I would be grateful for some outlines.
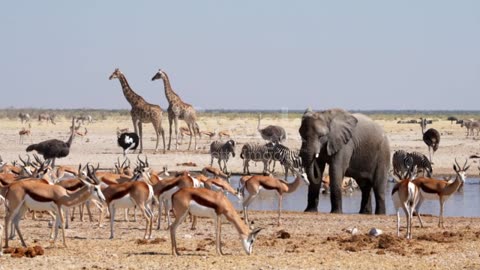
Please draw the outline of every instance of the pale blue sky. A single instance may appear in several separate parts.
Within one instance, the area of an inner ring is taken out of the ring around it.
[[[109,81],[108,77],[117,66],[123,71],[134,90],[150,102],[167,108],[162,82],[150,80],[158,68],[164,69],[170,77],[172,86],[185,101],[200,109],[303,109],[309,106],[319,109],[334,107],[365,110],[401,109],[459,109],[478,110],[480,102],[480,1],[246,1],[16,1],[5,1],[0,6],[0,54],[1,90],[0,107],[81,108],[131,108],[123,96],[119,81]]]

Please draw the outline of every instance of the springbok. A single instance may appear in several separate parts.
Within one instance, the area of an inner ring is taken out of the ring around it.
[[[407,229],[406,238],[411,240],[412,236],[412,223],[413,213],[420,199],[420,192],[419,187],[411,181],[416,177],[415,169],[412,170],[406,173],[405,175],[395,174],[397,178],[397,183],[394,187],[391,194],[394,205],[397,215],[397,236],[400,237],[400,208],[403,208],[406,216],[407,224]]]
[[[224,217],[233,224],[239,233],[243,248],[249,256],[253,250],[253,244],[261,228],[250,230],[248,226],[243,223],[232,204],[223,193],[201,188],[183,188],[172,195],[172,206],[176,217],[170,228],[170,232],[172,249],[172,254],[178,256],[179,254],[176,243],[176,232],[177,228],[184,220],[189,212],[195,216],[215,218],[216,249],[217,255],[223,255],[221,247],[221,231],[222,217]]]
[[[421,219],[419,210],[424,200],[439,200],[440,206],[440,210],[439,221],[438,226],[444,228],[443,215],[445,202],[453,193],[457,191],[460,186],[465,182],[466,172],[470,166],[467,166],[467,159],[461,168],[456,159],[455,158],[455,163],[453,166],[453,168],[456,173],[456,178],[452,181],[445,181],[438,179],[422,177],[416,178],[412,182],[420,188],[421,196],[416,208],[416,211],[420,221],[421,227],[423,227],[423,223]]]
[[[62,207],[70,207],[82,203],[94,194],[100,201],[105,199],[100,188],[100,184],[87,166],[88,170],[88,178],[80,177],[79,179],[84,183],[84,187],[74,192],[71,192],[60,186],[56,185],[47,184],[44,180],[36,178],[26,178],[21,181],[17,181],[9,185],[5,198],[8,203],[5,219],[5,246],[8,247],[8,226],[11,219],[19,236],[23,246],[27,246],[21,233],[19,226],[19,221],[23,216],[27,209],[56,212],[56,225],[60,221],[62,232],[63,243],[66,248],[65,233],[65,225]],[[53,243],[54,245],[57,236],[58,226],[52,226],[51,236],[55,227],[55,236]],[[95,181],[95,184],[89,183],[87,180],[91,181]]]
[[[309,181],[305,173],[300,174],[295,170],[296,176],[295,180],[291,183],[288,183],[285,181],[271,176],[255,175],[250,178],[244,182],[244,185],[240,189],[242,194],[244,193],[243,190],[245,189],[249,192],[249,196],[243,201],[244,220],[248,225],[248,212],[247,214],[248,207],[258,195],[261,189],[272,190],[276,191],[278,195],[278,226],[280,226],[281,222],[280,223],[282,205],[283,193],[291,193],[295,191],[300,185],[302,181],[307,185],[309,185]]]

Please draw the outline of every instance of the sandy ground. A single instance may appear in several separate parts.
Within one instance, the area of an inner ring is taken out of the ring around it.
[[[116,239],[108,241],[109,231],[107,222],[101,229],[96,223],[74,221],[67,231],[67,247],[46,248],[44,255],[33,258],[11,258],[8,254],[0,258],[0,269],[93,269],[157,269],[165,266],[175,269],[299,269],[343,269],[347,268],[368,269],[416,268],[423,269],[480,269],[480,218],[446,218],[446,229],[437,228],[438,217],[425,217],[426,228],[419,228],[415,219],[414,239],[410,241],[396,237],[396,221],[395,216],[343,215],[300,213],[288,212],[283,215],[283,224],[279,227],[275,225],[276,212],[271,211],[253,211],[252,216],[256,227],[264,228],[256,241],[253,256],[245,255],[234,227],[224,223],[222,234],[226,256],[220,257],[215,255],[213,220],[201,219],[196,231],[191,231],[186,223],[182,225],[177,240],[184,256],[177,258],[171,256],[169,234],[164,230],[154,232],[155,240],[145,243],[139,240],[143,235],[145,223],[139,215],[139,222],[126,222],[117,214]],[[128,118],[96,122],[86,126],[89,134],[83,138],[76,138],[68,157],[57,161],[57,164],[100,163],[102,168],[111,168],[122,150],[116,146],[115,128],[132,127]],[[430,125],[442,133],[440,147],[434,157],[434,174],[453,174],[452,166],[455,156],[462,163],[468,155],[480,153],[480,146],[476,138],[466,137],[464,128],[446,121],[438,121]],[[0,120],[2,135],[0,142],[0,153],[4,160],[18,159],[19,154],[25,155],[25,148],[31,141],[36,142],[51,138],[68,139],[68,120],[61,121],[55,126],[33,122],[31,138],[25,138],[25,144],[19,144],[20,122]],[[169,151],[165,154],[152,154],[155,144],[152,126],[145,125],[144,131],[145,147],[151,167],[159,169],[166,164],[170,170],[192,169],[196,170],[210,163],[208,152],[209,139],[202,138],[196,151],[186,151],[186,138],[178,151]],[[200,119],[200,128],[211,131],[229,130],[238,144],[236,148],[238,155],[243,143],[254,141],[262,142],[257,130],[256,118],[230,118],[210,116]],[[420,126],[414,124],[398,124],[394,121],[378,121],[389,135],[392,152],[398,149],[427,153],[427,146],[422,142]],[[46,217],[36,222],[29,217],[20,224],[28,243],[49,247]],[[288,140],[286,144],[292,148],[300,148],[298,130],[300,119],[262,119],[262,126],[269,124],[282,125],[287,131]],[[228,163],[229,169],[235,172],[242,172],[242,161],[238,156]],[[378,238],[371,238],[365,235],[373,226],[384,230],[384,235]],[[353,237],[343,230],[355,226],[359,229],[359,235]],[[469,170],[470,176],[478,176],[477,162]],[[195,162],[198,167],[187,167],[178,165],[185,162]],[[259,173],[262,168],[259,164],[250,168]],[[13,240],[10,246],[19,246],[19,241]],[[4,216],[3,208],[0,212],[0,219]],[[168,134],[168,127],[164,122],[164,128]],[[129,155],[133,160],[137,155]]]

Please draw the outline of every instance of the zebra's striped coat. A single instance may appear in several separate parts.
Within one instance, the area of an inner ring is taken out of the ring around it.
[[[214,165],[213,164],[214,159],[217,158],[219,167],[223,172],[227,173],[227,164],[229,157],[230,154],[232,154],[232,157],[235,157],[235,141],[231,140],[228,140],[228,141],[224,143],[220,141],[216,141],[212,142],[210,146],[211,162],[210,166]],[[223,161],[224,166],[222,167],[221,161]]]

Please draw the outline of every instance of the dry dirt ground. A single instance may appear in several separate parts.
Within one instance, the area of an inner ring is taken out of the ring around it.
[[[66,232],[68,248],[63,248],[60,240],[54,248],[49,247],[47,220],[46,216],[39,221],[32,221],[29,216],[20,224],[29,245],[39,245],[45,247],[45,255],[32,258],[12,258],[8,253],[0,258],[0,269],[157,269],[165,267],[176,269],[341,269],[383,269],[406,268],[431,269],[480,269],[480,218],[445,218],[446,229],[437,228],[438,217],[425,217],[426,228],[419,228],[418,222],[414,221],[413,240],[409,241],[396,237],[396,220],[394,216],[336,215],[325,213],[305,213],[287,212],[282,215],[283,225],[275,226],[276,213],[272,211],[252,211],[254,226],[263,228],[255,243],[253,255],[247,257],[241,247],[238,235],[231,224],[224,224],[222,232],[225,256],[221,257],[215,255],[213,220],[201,219],[196,231],[191,231],[186,223],[180,226],[177,240],[182,256],[177,258],[172,257],[168,232],[164,230],[154,232],[154,240],[146,242],[141,240],[145,223],[139,215],[138,222],[125,222],[119,214],[116,219],[116,239],[109,240],[108,222],[101,229],[96,223],[74,221]],[[88,135],[82,139],[77,137],[68,157],[57,161],[57,164],[99,163],[104,168],[111,168],[121,153],[120,148],[116,146],[115,128],[131,127],[131,123],[127,118],[96,122],[87,126]],[[476,138],[465,137],[465,130],[446,121],[438,121],[430,125],[443,133],[440,148],[434,156],[434,174],[453,174],[452,164],[456,156],[462,163],[468,155],[480,153],[480,146]],[[18,159],[19,154],[24,155],[26,146],[32,141],[36,142],[51,138],[67,139],[69,121],[63,120],[55,126],[33,122],[31,138],[26,138],[23,145],[19,144],[18,132],[21,128],[20,122],[0,120],[1,127],[0,154],[4,160]],[[145,147],[151,167],[159,169],[166,164],[170,170],[199,169],[210,162],[208,151],[209,139],[202,138],[197,151],[186,151],[185,139],[179,151],[169,151],[153,155],[154,140],[152,127],[146,124],[144,130]],[[262,141],[257,131],[257,118],[228,118],[211,116],[200,120],[200,128],[212,131],[229,130],[237,143],[237,156],[243,142]],[[378,121],[385,129],[390,139],[392,151],[399,149],[427,153],[427,148],[421,139],[420,126],[413,124],[398,124],[394,121]],[[277,124],[286,127],[288,139],[287,145],[293,148],[300,147],[298,132],[300,119],[262,119],[262,125]],[[238,156],[229,162],[229,169],[235,172],[242,172],[242,161]],[[374,226],[384,231],[384,235],[374,239],[365,234]],[[473,164],[469,172],[470,176],[478,176],[477,162],[470,160]],[[353,237],[344,230],[355,226],[359,229],[359,235]],[[195,162],[197,167],[180,166],[185,162]],[[9,246],[19,247],[19,241],[14,239]],[[261,166],[250,166],[255,171],[260,172]],[[0,208],[0,217],[3,221],[4,211]],[[164,129],[169,133],[164,121]],[[137,155],[129,155],[133,160]]]

